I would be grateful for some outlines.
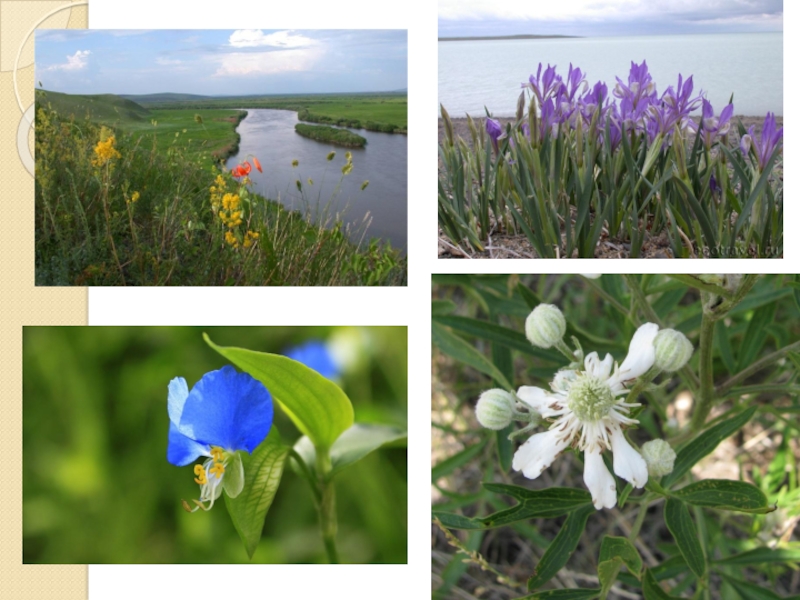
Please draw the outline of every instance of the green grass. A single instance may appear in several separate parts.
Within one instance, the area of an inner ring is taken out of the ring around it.
[[[39,93],[37,100],[41,105],[49,106],[64,117],[74,116],[76,120],[87,118],[94,122],[140,136],[155,137],[157,148],[164,151],[177,145],[184,149],[189,156],[205,158],[215,162],[234,154],[238,150],[239,136],[235,128],[246,115],[246,111],[215,109],[183,110],[148,109],[128,99],[110,94],[100,95],[70,95],[47,91]],[[197,114],[203,120],[200,124],[196,119]]]
[[[299,123],[295,125],[295,131],[302,136],[319,141],[346,147],[363,147],[367,143],[366,139],[347,130],[324,126],[316,126]]]
[[[218,110],[150,110],[143,114],[157,123],[129,118],[104,122],[117,126],[112,130],[101,122],[123,104],[95,102],[89,114],[101,114],[99,122],[77,118],[74,110],[65,115],[54,109],[49,93],[39,93],[37,110],[36,149],[36,285],[406,285],[407,261],[388,245],[369,239],[363,229],[351,230],[333,213],[314,214],[309,200],[304,211],[288,211],[279,203],[251,193],[247,186],[220,172],[209,157],[212,144],[191,146],[199,131],[210,137],[234,126],[214,119],[237,112]],[[238,194],[241,221],[231,227],[220,215],[221,193],[215,204],[210,189],[219,175],[225,181],[223,193]],[[119,154],[98,165],[98,143],[114,134],[113,147]],[[202,125],[193,119],[198,112],[204,115]],[[82,102],[68,98],[66,108]],[[255,243],[244,243],[256,233]]]
[[[254,96],[227,98],[211,98],[199,100],[172,100],[165,102],[162,94],[154,101],[142,96],[141,102],[146,106],[157,108],[189,108],[193,109],[210,108],[267,108],[291,110],[299,112],[306,110],[312,115],[317,115],[330,119],[330,123],[337,124],[339,120],[359,121],[362,127],[368,128],[367,121],[379,125],[392,125],[394,131],[403,132],[407,131],[407,93],[388,93],[381,94],[278,96]]]

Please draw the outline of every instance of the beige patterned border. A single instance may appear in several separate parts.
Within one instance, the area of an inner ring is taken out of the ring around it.
[[[0,422],[0,454],[7,469],[6,485],[0,486],[0,504],[3,508],[0,532],[0,559],[3,597],[24,600],[83,600],[87,598],[87,567],[78,565],[51,566],[22,564],[22,325],[87,325],[87,291],[81,288],[34,288],[34,244],[33,233],[34,211],[34,180],[21,160],[17,145],[18,134],[22,129],[23,149],[26,125],[14,92],[13,67],[19,53],[17,80],[20,101],[26,109],[34,100],[33,38],[29,39],[19,54],[20,44],[35,23],[45,15],[69,2],[65,0],[0,0],[0,166],[0,197],[6,217],[0,222],[0,304],[3,323],[0,327],[0,388],[3,418]],[[45,28],[86,28],[88,24],[88,8],[84,5],[60,11],[42,23]],[[32,151],[33,131],[28,133],[28,144]]]

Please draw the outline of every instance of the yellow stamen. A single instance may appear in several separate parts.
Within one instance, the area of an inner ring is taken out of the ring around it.
[[[217,446],[213,446],[210,453],[215,462],[222,462],[223,456],[223,452],[224,452],[222,448]]]
[[[220,462],[215,462],[213,466],[209,469],[209,473],[215,473],[218,480],[221,477],[225,470],[224,465]]]
[[[202,465],[198,464],[194,468],[194,472],[197,476],[194,480],[197,484],[201,485],[205,485],[207,483],[207,479],[205,471]]]

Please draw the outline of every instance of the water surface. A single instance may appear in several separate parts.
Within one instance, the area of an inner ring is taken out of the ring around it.
[[[783,33],[760,34],[728,34],[523,40],[439,42],[439,100],[453,117],[463,117],[466,112],[474,116],[484,116],[484,105],[496,116],[514,116],[521,83],[537,70],[539,62],[557,65],[559,74],[566,78],[570,62],[585,72],[590,85],[602,79],[612,89],[617,75],[626,82],[631,63],[646,60],[660,95],[670,85],[676,86],[679,72],[685,77],[694,75],[695,91],[704,90],[718,114],[734,93],[735,114],[761,117],[770,111],[783,116]]]
[[[406,249],[407,207],[407,139],[405,135],[380,133],[363,130],[350,130],[367,139],[365,148],[345,148],[305,138],[295,132],[294,127],[298,120],[294,111],[267,109],[247,109],[248,115],[237,128],[241,138],[239,152],[227,161],[228,169],[251,156],[256,156],[263,167],[263,174],[253,169],[250,175],[257,193],[279,201],[289,209],[302,209],[306,204],[323,207],[333,199],[332,206],[335,212],[346,210],[343,217],[346,223],[360,224],[368,212],[373,220],[367,232],[368,236],[389,240],[394,248]],[[350,151],[353,156],[353,168],[351,173],[342,179],[341,168],[345,163],[345,151]],[[325,159],[330,150],[337,152],[332,162]],[[302,182],[303,194],[297,191],[296,180]],[[360,188],[365,180],[369,180],[369,186],[362,192]],[[292,167],[292,160],[299,161],[299,167]]]

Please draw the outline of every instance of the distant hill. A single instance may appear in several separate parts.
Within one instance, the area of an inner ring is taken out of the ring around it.
[[[73,95],[43,90],[37,97],[38,102],[50,103],[55,110],[63,115],[73,115],[77,118],[89,117],[93,121],[103,123],[114,123],[120,121],[149,121],[151,112],[146,108],[129,99],[112,94],[90,95]]]
[[[152,94],[136,95],[126,94],[122,94],[118,96],[127,99],[142,105],[146,104],[204,100],[213,98],[212,96],[178,93],[156,93]]]

